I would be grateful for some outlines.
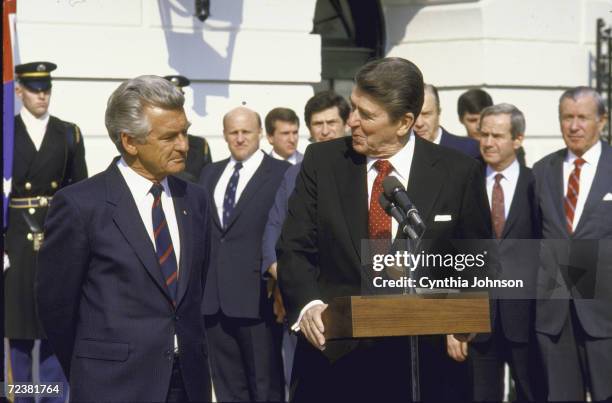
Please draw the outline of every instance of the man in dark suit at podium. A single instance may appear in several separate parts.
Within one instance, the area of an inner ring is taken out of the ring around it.
[[[46,224],[46,238],[40,251],[37,281],[37,300],[42,324],[70,383],[71,401],[168,401],[172,402],[209,401],[211,397],[201,305],[210,245],[209,232],[210,210],[204,190],[172,176],[184,169],[189,124],[183,109],[184,97],[162,78],[155,76],[141,76],[121,83],[108,100],[105,122],[109,136],[121,154],[105,171],[91,178],[60,190],[54,197]]]
[[[327,341],[321,317],[329,302],[336,296],[361,295],[362,265],[361,241],[367,239],[391,240],[392,229],[397,227],[379,206],[378,199],[382,192],[382,180],[389,175],[395,176],[407,186],[409,196],[419,210],[428,228],[423,238],[435,240],[449,238],[488,238],[490,234],[485,193],[481,170],[477,161],[448,148],[438,147],[414,135],[411,130],[423,104],[423,76],[414,64],[402,58],[385,58],[368,63],[359,70],[351,96],[352,112],[348,121],[353,136],[310,145],[306,151],[294,193],[290,199],[288,213],[278,245],[278,275],[290,322],[301,334],[296,353],[292,383],[292,400],[297,401],[387,401],[410,398],[410,348],[406,338],[387,338],[374,341]]]

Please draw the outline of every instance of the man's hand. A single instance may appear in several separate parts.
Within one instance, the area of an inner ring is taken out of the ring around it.
[[[303,315],[299,324],[300,330],[311,344],[316,348],[322,351],[325,349],[324,325],[323,324],[321,314],[328,306],[328,304],[318,304],[309,308]]]
[[[274,288],[273,294],[274,298],[273,305],[273,311],[276,317],[276,322],[280,324],[284,323],[284,320],[286,316],[286,310],[285,310],[282,297],[278,284]]]
[[[268,268],[267,271],[271,277],[275,280],[277,280],[277,262],[273,262]]]
[[[463,341],[457,340],[454,335],[446,335],[447,343],[447,351],[448,355],[456,361],[461,362],[465,361],[468,355],[468,341]]]

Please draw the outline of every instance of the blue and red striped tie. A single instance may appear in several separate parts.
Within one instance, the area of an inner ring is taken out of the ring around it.
[[[177,261],[165,215],[162,206],[161,195],[164,189],[160,183],[155,183],[149,192],[154,196],[154,201],[152,207],[152,221],[154,230],[154,234],[156,253],[158,260],[166,286],[172,299],[173,304],[176,306],[176,301],[178,278],[177,265]]]
[[[574,161],[574,168],[569,177],[567,191],[564,200],[564,207],[566,218],[566,226],[569,234],[573,234],[573,225],[576,206],[580,189],[580,177],[582,165],[586,162],[583,158],[579,158]]]

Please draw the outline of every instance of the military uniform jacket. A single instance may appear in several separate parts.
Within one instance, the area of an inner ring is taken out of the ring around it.
[[[84,146],[79,128],[75,125],[50,116],[41,146],[38,152],[19,114],[15,119],[15,128],[11,200],[21,198],[34,198],[40,196],[51,197],[61,188],[87,177]],[[38,227],[42,230],[49,205],[33,208],[10,208],[5,243],[5,251],[9,256],[10,268],[4,272],[5,314],[5,338],[35,339],[43,336],[42,330],[37,319],[34,296],[34,282],[36,267],[36,255],[31,238],[32,228],[25,219],[25,215],[29,216]]]

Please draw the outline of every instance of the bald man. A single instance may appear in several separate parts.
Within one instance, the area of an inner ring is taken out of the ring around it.
[[[290,163],[269,157],[258,148],[262,135],[261,117],[255,112],[243,106],[229,111],[223,118],[223,133],[231,154],[230,158],[208,165],[203,169],[200,182],[209,192],[210,201],[216,210],[211,228],[211,260],[203,304],[214,388],[218,401],[281,401],[283,396],[282,361],[278,343],[273,342],[274,321],[271,302],[267,297],[265,285],[260,275],[260,266],[262,258],[262,239],[268,213],[274,201],[275,194]]]

